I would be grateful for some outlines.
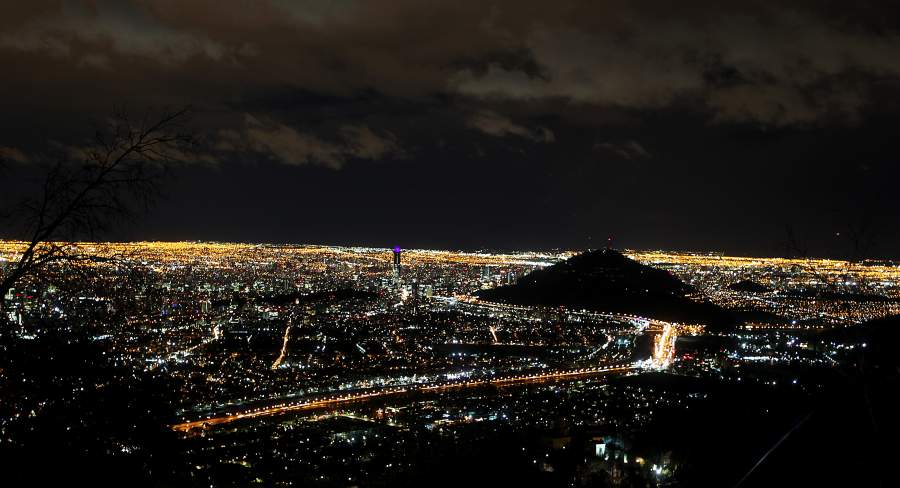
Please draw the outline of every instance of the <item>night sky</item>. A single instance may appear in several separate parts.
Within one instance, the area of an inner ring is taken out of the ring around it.
[[[298,1],[174,0],[66,2],[34,0],[0,6],[0,154],[6,161],[0,192],[21,190],[54,158],[93,135],[92,124],[119,106],[133,111],[190,104],[199,145],[173,168],[161,201],[142,219],[105,237],[110,239],[213,240],[478,249],[578,248],[603,246],[610,235],[617,247],[710,250],[756,255],[784,255],[789,227],[812,255],[845,254],[853,234],[866,235],[865,255],[900,258],[898,132],[900,113],[900,21],[890,2],[552,1]]]

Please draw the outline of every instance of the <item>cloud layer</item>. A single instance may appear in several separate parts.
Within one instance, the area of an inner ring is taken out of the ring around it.
[[[317,164],[337,168],[354,159],[375,160],[398,155],[401,147],[417,142],[398,140],[391,127],[408,123],[404,114],[379,107],[384,117],[376,128],[367,119],[370,114],[347,111],[318,114],[319,120],[301,120],[304,115],[257,103],[274,91],[293,91],[351,101],[365,93],[416,103],[442,103],[441,110],[456,111],[462,127],[490,137],[513,137],[525,142],[554,142],[559,132],[542,120],[573,108],[644,113],[671,111],[694,114],[711,124],[756,124],[769,127],[801,127],[856,123],[882,98],[896,94],[900,72],[900,26],[883,15],[885,5],[874,1],[851,11],[824,2],[744,2],[737,4],[710,1],[662,2],[495,1],[490,3],[397,1],[386,4],[351,0],[320,2],[209,0],[61,1],[37,0],[5,6],[0,19],[0,64],[17,67],[5,74],[0,99],[9,114],[102,111],[114,104],[153,105],[189,104],[233,115],[216,122],[220,148],[231,147],[290,164]],[[262,115],[254,122],[235,115],[247,112]]]
[[[396,1],[387,6],[363,2],[255,2],[253,7],[236,0],[198,1],[151,0],[128,2],[35,2],[7,7],[0,43],[4,58],[26,53],[66,64],[70,70],[185,70],[185,78],[209,80],[227,74],[245,84],[287,83],[317,91],[344,93],[367,88],[398,95],[425,94],[442,89],[470,95],[532,98],[563,97],[578,101],[643,108],[669,104],[682,95],[694,95],[722,119],[753,118],[786,123],[813,119],[822,112],[818,105],[836,104],[838,108],[852,109],[860,101],[834,96],[817,105],[801,99],[799,92],[844,75],[897,76],[900,72],[900,38],[897,31],[868,16],[863,9],[831,16],[819,1],[785,6],[785,2],[743,2],[742,7],[728,7],[716,2],[681,2],[677,13],[661,2],[554,2],[493,2],[489,8],[473,3]],[[844,80],[834,91],[852,90],[852,80]]]
[[[292,165],[302,165],[306,164],[321,165],[334,169],[339,169],[349,160],[355,159],[366,160],[377,160],[387,157],[397,157],[402,155],[402,151],[391,135],[378,135],[368,127],[348,125],[343,126],[338,130],[339,137],[333,141],[327,141],[315,135],[301,132],[296,129],[269,119],[262,119],[246,113],[244,126],[241,130],[227,129],[220,130],[214,148],[220,152],[230,153],[230,157],[261,157]]]
[[[555,136],[552,131],[544,127],[538,127],[531,129],[514,123],[510,119],[492,111],[481,111],[471,116],[468,121],[468,125],[486,134],[497,137],[503,137],[508,135],[517,136],[537,142],[555,142]]]

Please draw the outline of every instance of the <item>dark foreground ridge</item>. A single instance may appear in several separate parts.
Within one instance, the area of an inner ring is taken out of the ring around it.
[[[688,322],[700,322],[720,325],[733,322],[733,316],[710,302],[693,300],[687,297],[694,289],[666,271],[650,267],[632,260],[615,250],[603,249],[583,253],[544,269],[535,271],[521,278],[516,284],[480,291],[475,294],[485,300],[524,305],[563,306],[638,315],[664,320]]]

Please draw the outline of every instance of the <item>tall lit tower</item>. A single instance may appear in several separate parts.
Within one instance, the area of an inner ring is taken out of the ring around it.
[[[394,279],[395,283],[399,283],[401,263],[401,249],[398,245],[393,248],[393,269]]]

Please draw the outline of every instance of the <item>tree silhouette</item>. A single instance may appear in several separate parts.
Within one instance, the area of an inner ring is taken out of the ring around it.
[[[189,108],[183,108],[153,117],[146,115],[136,122],[123,111],[118,111],[101,127],[97,129],[90,145],[70,151],[70,157],[60,159],[47,170],[38,196],[20,201],[5,218],[15,218],[24,249],[0,277],[0,310],[3,306],[3,297],[18,283],[24,280],[38,278],[50,263],[94,261],[104,258],[97,254],[85,252],[78,244],[79,239],[92,239],[115,223],[132,219],[141,209],[145,209],[157,198],[161,182],[169,162],[183,158],[185,149],[194,141],[185,126]]]

